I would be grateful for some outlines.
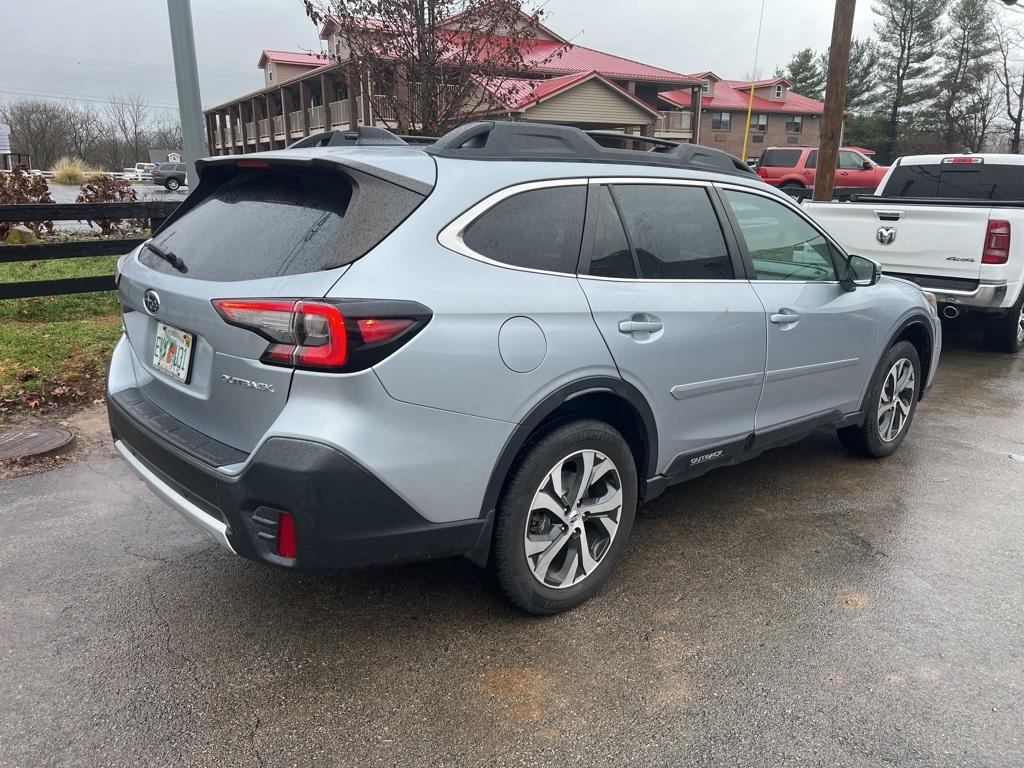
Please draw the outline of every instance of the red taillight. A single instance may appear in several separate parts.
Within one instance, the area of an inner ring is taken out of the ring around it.
[[[767,169],[763,167],[759,167],[757,171],[758,175],[763,179],[768,179],[769,175]]]
[[[358,327],[360,336],[364,344],[372,344],[390,340],[411,326],[414,322],[409,319],[386,319],[369,318],[358,320]]]
[[[269,168],[269,162],[265,160],[249,159],[251,160],[240,160],[236,161],[236,166],[240,168],[249,168],[264,169]]]
[[[1011,225],[1009,221],[1003,220],[989,220],[982,260],[983,264],[1007,264],[1011,242]]]
[[[297,544],[294,518],[290,513],[282,512],[279,515],[277,553],[280,557],[293,559],[297,557]]]
[[[261,358],[262,362],[275,365],[296,366],[320,369],[335,369],[344,365],[348,357],[348,344],[344,316],[339,308],[332,304],[311,301],[279,300],[214,300],[213,305],[227,322],[256,332],[272,342]]]

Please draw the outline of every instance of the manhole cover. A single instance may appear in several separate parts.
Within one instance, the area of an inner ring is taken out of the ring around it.
[[[25,427],[0,430],[0,461],[41,455],[56,452],[70,445],[74,439],[73,433],[67,429],[47,427]]]

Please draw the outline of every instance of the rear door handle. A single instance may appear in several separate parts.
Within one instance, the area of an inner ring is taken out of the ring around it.
[[[664,328],[662,322],[653,320],[624,320],[619,323],[619,331],[624,334],[629,334],[645,332],[655,332],[660,331]]]
[[[799,314],[790,310],[782,310],[778,313],[772,314],[770,318],[771,323],[779,325],[788,325],[797,323],[801,318]]]

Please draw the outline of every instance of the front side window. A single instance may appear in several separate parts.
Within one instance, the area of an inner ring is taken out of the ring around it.
[[[797,116],[796,115],[788,117],[786,124],[786,131],[790,133],[798,133],[802,132],[802,124],[803,120],[802,116]]]
[[[731,113],[727,112],[716,112],[712,114],[712,130],[718,130],[727,131],[731,129]]]
[[[570,274],[575,274],[581,245],[586,199],[586,187],[582,185],[538,189],[522,192],[500,202],[470,224],[463,235],[463,242],[475,252],[489,259],[517,267]]]
[[[837,279],[831,255],[831,248],[824,236],[802,218],[782,203],[759,195],[726,189],[723,194],[731,207],[752,260],[756,279],[761,280],[813,282],[833,282]]]
[[[614,186],[614,194],[642,279],[709,280],[734,278],[734,271],[720,224],[707,192],[703,187],[637,184]]]
[[[855,152],[849,151],[839,151],[839,162],[838,167],[842,170],[863,170],[866,159],[862,156]]]
[[[753,114],[751,121],[751,131],[763,133],[768,131],[768,114]]]

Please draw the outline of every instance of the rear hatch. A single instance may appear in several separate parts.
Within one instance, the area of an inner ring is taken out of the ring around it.
[[[133,348],[139,389],[159,408],[207,436],[249,453],[286,405],[293,369],[259,362],[270,344],[263,336],[225,321],[212,302],[223,299],[316,299],[325,295],[353,261],[363,256],[395,229],[422,201],[433,183],[433,160],[418,151],[416,179],[368,164],[358,151],[309,154],[299,151],[205,162],[198,188],[152,238],[122,264],[118,286],[126,332]]]

